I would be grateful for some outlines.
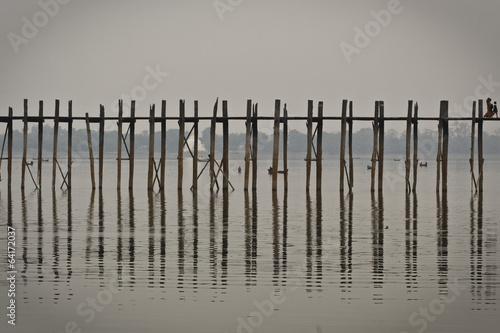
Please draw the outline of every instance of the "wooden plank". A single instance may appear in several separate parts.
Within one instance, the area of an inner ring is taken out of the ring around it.
[[[148,171],[147,190],[153,190],[154,164],[154,156],[155,122],[155,108],[154,104],[150,105],[150,109],[149,130],[149,142],[148,165]]]
[[[105,121],[105,113],[104,106],[100,104],[100,111],[99,132],[99,189],[102,189],[103,183],[103,173],[104,153],[104,143]]]
[[[379,100],[379,146],[378,150],[379,154],[378,173],[378,190],[380,193],[383,189],[383,179],[384,157],[384,106],[384,102]]]
[[[279,158],[279,140],[280,118],[280,111],[281,107],[280,104],[280,100],[275,100],[274,126],[273,141],[273,150],[272,173],[272,191],[276,191],[277,189],[278,162]]]
[[[130,191],[133,189],[134,174],[135,152],[135,121],[136,123],[135,114],[135,101],[134,99],[131,103],[130,128],[129,126],[130,132],[129,137],[129,147],[130,151],[129,162],[129,183],[128,187]]]
[[[348,102],[347,100],[343,100],[342,104],[341,125],[341,131],[340,154],[340,170],[339,177],[340,175],[339,184],[339,188],[340,192],[344,192],[345,165],[345,155],[346,133],[346,119]]]
[[[405,171],[405,191],[410,193],[411,189],[410,178],[411,162],[410,158],[411,140],[411,126],[413,106],[413,101],[409,100],[408,103],[407,119],[406,126],[406,148]]]
[[[160,151],[161,149],[160,156],[160,181],[159,188],[162,192],[163,191],[165,186],[165,174],[166,152],[166,130],[167,132],[166,123],[166,101],[162,99],[161,118],[161,146]]]
[[[223,171],[223,191],[228,191],[229,173],[229,126],[227,105],[227,101],[225,99],[222,104],[223,112],[223,159],[222,163]]]
[[[55,187],[57,171],[57,158],[58,142],[59,120],[59,111],[60,104],[59,100],[56,100],[55,103],[54,130],[53,128],[53,147],[52,168],[52,188],[54,189]]]
[[[24,107],[23,128],[23,153],[22,162],[21,173],[22,171],[21,180],[21,189],[25,189],[25,176],[26,172],[27,154],[27,149],[28,127],[28,100],[24,98]]]
[[[413,177],[412,192],[416,192],[417,179],[418,165],[418,103],[415,103],[414,109],[413,128]]]
[[[123,122],[123,100],[119,100],[118,103],[119,110],[118,111],[118,120],[117,124],[118,128],[117,143],[117,189],[120,190],[121,188],[121,170],[122,154],[122,150]]]
[[[313,123],[312,119],[313,115],[313,102],[312,100],[308,100],[307,119],[306,125],[307,131],[307,137],[306,160],[306,191],[309,191],[310,187],[311,164],[312,153],[311,148],[312,150],[312,131]]]
[[[94,165],[94,161],[92,143],[90,125],[89,117],[88,113],[85,114],[86,120],[87,140],[89,152],[90,166],[90,173],[91,177],[92,189],[93,191],[95,188],[95,184]]]
[[[441,101],[441,108],[443,111],[443,155],[442,168],[442,191],[447,193],[447,188],[448,160],[449,132],[448,109],[448,101]]]
[[[198,151],[199,131],[198,112],[198,102],[196,99],[194,102],[194,115],[195,119],[194,128],[194,145],[193,158],[192,189],[197,192],[198,184]]]
[[[316,137],[317,141],[316,148],[317,148],[316,163],[316,190],[321,192],[322,186],[322,153],[323,137],[322,139],[323,133],[323,103],[321,100],[318,104],[318,109],[317,132]]]
[[[178,125],[179,123],[178,144],[178,154],[177,158],[178,166],[178,182],[177,187],[178,191],[182,191],[183,177],[183,157],[184,153],[185,133],[185,101],[180,99],[179,104],[179,118]]]
[[[252,101],[247,99],[247,106],[246,121],[245,125],[246,125],[245,148],[245,155],[244,160],[245,164],[244,169],[244,191],[248,191],[249,182],[250,168],[251,143],[251,125]]]

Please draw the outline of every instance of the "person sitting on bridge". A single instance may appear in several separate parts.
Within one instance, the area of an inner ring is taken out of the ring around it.
[[[493,107],[493,112],[496,117],[497,118],[498,118],[498,114],[497,103],[495,100]]]
[[[486,103],[487,101],[487,111],[484,115],[483,117],[485,118],[489,118],[493,117],[494,114],[493,109],[493,104],[491,102],[491,98],[487,98]]]

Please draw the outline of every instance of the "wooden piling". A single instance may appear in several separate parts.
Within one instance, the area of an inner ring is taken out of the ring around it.
[[[348,136],[349,161],[349,192],[352,192],[352,189],[354,185],[354,179],[353,158],[353,148],[352,150],[353,144],[352,140],[353,138],[353,104],[351,100],[349,103],[349,116],[348,123],[349,127]]]
[[[253,136],[252,151],[252,190],[256,190],[257,188],[257,183],[258,167],[257,163],[258,159],[257,153],[258,155],[258,104],[255,104],[253,112],[252,125]]]
[[[227,100],[224,100],[222,104],[223,120],[223,158],[222,162],[223,172],[223,191],[228,191],[229,173],[229,123],[228,119]]]
[[[484,177],[483,172],[483,166],[484,162],[483,155],[483,101],[479,99],[479,106],[477,124],[478,122],[478,173],[479,171],[478,180],[478,189],[481,194],[483,191],[483,181]]]
[[[130,152],[129,161],[129,187],[128,185],[129,191],[133,189],[134,170],[135,150],[135,120],[136,122],[135,115],[135,100],[134,100],[132,101],[131,102],[131,112],[130,121],[129,148]]]
[[[86,121],[87,139],[89,152],[90,166],[91,181],[92,185],[92,190],[96,189],[95,188],[95,184],[94,165],[94,161],[92,143],[90,125],[89,115],[87,112],[85,115]]]
[[[25,178],[27,159],[27,148],[28,126],[28,100],[24,98],[24,106],[23,127],[23,153],[22,162],[21,173],[22,171],[21,180],[21,189],[25,189]]]
[[[195,118],[193,126],[194,126],[194,138],[193,159],[193,172],[192,174],[193,178],[192,183],[192,187],[193,191],[197,191],[198,183],[198,149],[199,133],[198,124],[199,126],[198,117],[198,101],[194,101],[194,116]]]
[[[410,177],[410,165],[411,163],[410,158],[411,136],[411,121],[413,105],[413,101],[409,100],[411,101],[408,101],[408,107],[406,125],[406,148],[405,171],[405,191],[407,192],[411,192]]]
[[[159,187],[160,191],[163,191],[165,186],[165,174],[166,152],[166,130],[167,132],[166,125],[166,101],[162,99],[161,120],[161,146],[160,151],[161,149],[160,156],[160,182]]]
[[[438,141],[437,158],[436,163],[437,161],[436,180],[436,192],[439,192],[441,179],[441,171],[442,151],[442,134],[443,122],[441,108],[440,110],[438,124]]]
[[[105,113],[104,106],[100,104],[100,109],[99,130],[99,189],[102,189],[103,183],[103,173],[104,153],[104,143],[105,121]]]
[[[154,156],[155,122],[155,109],[154,104],[150,106],[149,129],[149,143],[148,166],[148,175],[147,190],[153,190],[154,168]],[[181,185],[182,187],[182,182]]]
[[[378,150],[379,156],[378,154],[379,159],[378,166],[379,166],[378,171],[378,190],[380,193],[383,189],[383,178],[384,156],[384,103],[383,101],[379,101],[379,146]]]
[[[373,193],[375,190],[375,175],[378,156],[378,150],[377,152],[378,142],[378,129],[379,125],[378,121],[379,109],[379,101],[376,101],[375,104],[374,119],[372,123],[373,131],[373,145],[371,163],[371,186],[370,188]]]
[[[475,136],[476,114],[476,101],[473,102],[472,110],[472,114],[471,133],[471,154],[469,162],[470,163],[471,185],[471,191],[472,193],[474,186],[477,190],[476,182],[474,174],[474,154]]]
[[[67,153],[67,184],[67,188],[71,190],[72,184],[72,142],[73,144],[72,136],[73,128],[72,123],[73,125],[72,106],[72,101],[69,101],[68,104],[68,132]]]
[[[117,145],[117,190],[121,190],[121,167],[122,153],[122,149],[123,125],[122,127],[123,121],[123,101],[119,99],[118,104],[119,108],[118,113],[118,120],[117,124],[118,128]]]
[[[339,186],[340,192],[344,192],[344,181],[346,165],[345,158],[345,150],[346,136],[347,108],[348,102],[347,100],[343,100],[342,106],[341,123],[341,132],[340,155],[340,173]]]
[[[288,190],[288,162],[287,158],[288,134],[288,113],[286,104],[284,105],[283,118],[283,160],[284,182],[284,191],[287,192]]]
[[[9,119],[7,123],[8,133],[7,131],[8,141],[8,157],[7,168],[8,178],[7,183],[8,181],[8,187],[9,191],[10,191],[12,183],[12,162],[13,154],[12,156],[13,140],[13,110],[10,106],[9,109],[8,113]]]
[[[52,186],[53,190],[55,188],[56,178],[57,157],[58,141],[59,119],[59,108],[60,104],[58,99],[55,102],[54,130],[53,128],[53,147],[52,168]]]
[[[306,122],[307,130],[307,141],[306,164],[306,191],[309,191],[310,187],[311,162],[312,154],[311,155],[312,143],[312,131],[313,123],[312,119],[313,115],[313,101],[309,99],[308,103],[307,118],[307,124]]]
[[[448,146],[449,132],[448,109],[448,101],[441,101],[440,109],[443,114],[442,118],[443,120],[443,126],[442,130],[443,134],[443,141],[442,162],[442,191],[447,193],[447,188],[448,154]]]
[[[37,174],[37,180],[39,188],[41,189],[42,183],[42,162],[43,154],[42,156],[43,144],[43,124],[44,120],[43,115],[43,101],[39,101],[39,109],[38,130],[38,158],[37,163],[38,167]]]
[[[251,129],[252,125],[251,121],[252,105],[252,100],[247,100],[247,105],[246,120],[245,127],[246,125],[245,148],[245,155],[244,160],[245,164],[244,169],[244,191],[248,191],[249,181],[250,168],[251,144]]]
[[[412,192],[416,192],[417,179],[418,163],[418,103],[415,103],[414,111],[413,128],[413,177]]]
[[[214,106],[212,120],[211,118],[210,137],[210,146],[209,163],[210,163],[209,167],[210,179],[210,188],[211,192],[214,188],[215,182],[216,181],[214,168],[215,164],[215,149],[216,127],[216,121],[218,105],[218,97]]]
[[[277,191],[277,179],[278,169],[279,147],[279,139],[280,117],[280,100],[275,100],[274,128],[273,141],[274,141],[273,148],[272,174],[272,191]]]
[[[178,166],[178,182],[177,187],[178,191],[182,191],[183,177],[183,161],[185,136],[185,101],[180,99],[179,104],[179,118],[178,123],[179,127],[178,140],[178,154],[177,158]]]

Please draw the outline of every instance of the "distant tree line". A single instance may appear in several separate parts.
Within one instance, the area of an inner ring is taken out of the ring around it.
[[[463,123],[450,123],[449,154],[469,154],[471,139],[470,125]],[[353,154],[358,155],[364,155],[371,154],[373,142],[373,131],[369,128],[362,128],[353,134]],[[406,132],[400,133],[393,129],[385,131],[385,154],[405,154],[406,144]],[[307,135],[296,130],[290,130],[288,136],[288,153],[306,153]],[[500,128],[493,133],[483,132],[484,154],[500,154]],[[436,151],[432,148],[437,145],[437,130],[424,129],[419,131],[419,149],[423,151]],[[340,153],[340,132],[332,133],[324,132],[323,137],[323,153],[335,155]],[[73,129],[73,151],[84,156],[88,154],[86,129]],[[245,133],[231,133],[229,137],[229,152],[244,152],[245,138]],[[271,154],[273,149],[273,136],[259,131],[258,137],[259,153]],[[148,153],[149,134],[146,130],[135,135],[135,146],[137,154]],[[176,154],[178,147],[178,129],[171,129],[166,132],[167,154]],[[45,157],[52,153],[53,143],[53,127],[44,126],[43,147]],[[117,131],[110,131],[105,133],[105,143],[104,152],[111,153],[117,151]],[[38,135],[37,128],[33,127],[28,134],[28,150],[32,153],[37,150],[37,143]],[[67,129],[59,128],[58,150],[61,155],[67,151]],[[13,149],[15,153],[22,153],[23,133],[15,129],[13,133]],[[200,134],[199,141],[208,151],[210,139],[210,128],[205,128]],[[98,141],[98,131],[93,130],[91,135],[94,149],[97,153]],[[155,132],[155,151],[160,152],[161,132]],[[222,153],[222,135],[216,135],[216,152]],[[206,155],[206,151],[200,146],[200,156]],[[3,142],[3,133],[0,137],[0,143]],[[279,139],[283,139],[282,132]],[[124,148],[122,154],[126,154]]]

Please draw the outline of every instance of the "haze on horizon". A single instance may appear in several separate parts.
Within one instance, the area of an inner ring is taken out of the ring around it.
[[[272,115],[276,98],[287,104],[289,115],[305,115],[308,100],[323,101],[325,115],[339,115],[342,99],[353,100],[355,116],[372,115],[374,100],[385,100],[386,117],[405,115],[408,99],[418,102],[420,116],[437,116],[441,99],[450,100],[450,115],[471,111],[462,108],[468,97],[483,95],[500,101],[500,68],[498,64],[500,46],[498,42],[500,2],[492,0],[471,1],[463,0],[338,1],[260,0],[199,0],[97,1],[59,0],[21,1],[2,0],[0,15],[0,114],[6,114],[10,105],[16,114],[21,114],[23,99],[30,99],[30,114],[37,114],[38,100],[45,100],[45,114],[53,114],[54,99],[61,99],[63,115],[68,100],[73,100],[74,115],[98,115],[100,103],[105,106],[108,114],[115,112],[115,101],[123,96],[145,91],[137,105],[137,115],[147,115],[150,104],[155,103],[158,111],[163,98],[167,101],[167,114],[177,116],[179,99],[186,99],[187,115],[192,114],[193,99],[200,100],[200,115],[210,115],[216,98],[228,100],[230,115],[244,115],[247,98],[259,104],[259,115]],[[346,56],[346,45],[358,50]],[[242,124],[233,126],[231,131],[242,132]],[[484,127],[494,131],[496,123]],[[297,125],[302,132],[306,126]]]

